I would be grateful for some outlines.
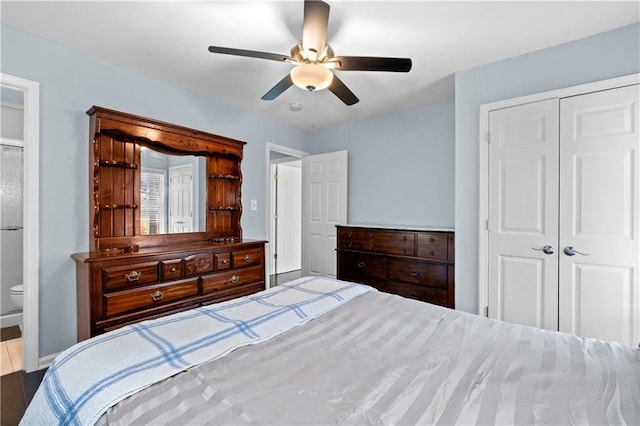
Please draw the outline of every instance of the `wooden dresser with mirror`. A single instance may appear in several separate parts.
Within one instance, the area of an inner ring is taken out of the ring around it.
[[[79,341],[124,325],[254,293],[265,288],[265,274],[264,241],[250,241],[242,239],[241,218],[242,213],[241,196],[242,175],[240,165],[243,155],[244,142],[159,121],[94,106],[86,112],[90,118],[89,176],[90,252],[73,254],[77,273],[77,316]]]

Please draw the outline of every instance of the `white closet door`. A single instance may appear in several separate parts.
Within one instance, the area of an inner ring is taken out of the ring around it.
[[[560,105],[561,112],[560,135],[560,242],[561,246],[560,261],[559,322],[560,330],[584,336],[616,341],[635,346],[640,342],[640,300],[639,201],[640,197],[639,162],[640,136],[638,129],[640,119],[639,86],[635,85],[562,99]],[[571,256],[564,253],[573,246],[577,253]]]
[[[302,275],[326,275],[335,278],[337,273],[336,250],[337,233],[336,225],[346,223],[347,219],[348,161],[348,151],[343,151],[329,153],[303,157],[302,187]]]
[[[557,254],[558,222],[558,99],[552,99],[490,112],[489,179],[489,317],[506,321],[554,330],[558,328],[557,306],[558,260]]]

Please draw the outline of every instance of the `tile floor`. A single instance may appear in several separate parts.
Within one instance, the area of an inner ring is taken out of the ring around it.
[[[0,356],[1,354],[0,363],[0,375],[4,375],[19,371],[23,369],[23,338],[18,338],[0,342]]]

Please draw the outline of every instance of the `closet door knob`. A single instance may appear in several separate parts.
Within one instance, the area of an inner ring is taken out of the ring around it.
[[[545,245],[544,247],[540,248],[532,248],[532,250],[541,251],[542,251],[546,254],[549,255],[554,253],[554,249],[552,245]]]
[[[574,256],[575,254],[579,254],[584,256],[588,256],[590,254],[588,253],[581,252],[575,249],[576,248],[572,246],[568,246],[563,249],[564,254],[568,256]]]

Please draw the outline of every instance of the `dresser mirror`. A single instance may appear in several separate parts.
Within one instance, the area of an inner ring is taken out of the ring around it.
[[[160,152],[143,146],[141,150],[140,185],[140,235],[146,235],[201,232],[206,231],[206,157],[190,155],[172,155]]]
[[[91,226],[90,251],[107,254],[134,252],[146,248],[160,249],[168,246],[198,243],[226,243],[242,241],[241,216],[242,212],[241,197],[242,174],[240,167],[244,142],[164,122],[98,107],[93,107],[87,112],[90,117],[90,204],[89,209]]]

